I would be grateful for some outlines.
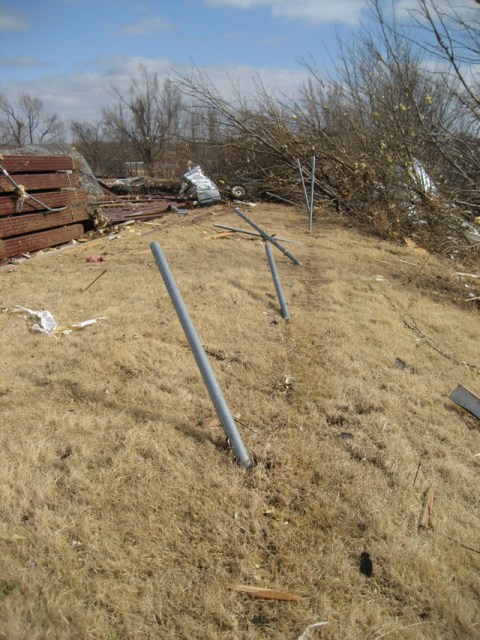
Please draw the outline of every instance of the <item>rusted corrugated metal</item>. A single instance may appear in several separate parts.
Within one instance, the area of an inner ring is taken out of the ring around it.
[[[86,203],[89,197],[87,193],[76,188],[72,187],[58,191],[44,192],[36,192],[35,197],[46,206],[51,208],[55,208]],[[26,198],[20,205],[17,195],[12,195],[6,196],[0,196],[0,217],[17,213],[27,214],[45,210],[45,207],[30,198]]]
[[[78,179],[76,173],[62,172],[55,173],[14,174],[12,177],[18,185],[22,186],[28,191],[48,190],[65,188],[66,187],[78,187]],[[15,192],[16,188],[8,178],[2,175],[0,178],[0,192],[8,193]]]
[[[119,206],[114,206],[102,207],[102,213],[111,220],[117,222],[132,220],[142,220],[160,216],[166,213],[170,206],[178,204],[171,200],[158,199],[150,203],[143,203],[140,205],[133,203],[126,203]]]
[[[74,224],[65,227],[22,236],[5,240],[0,240],[0,260],[3,260],[26,253],[69,242],[82,236],[84,232],[83,225],[79,224]]]
[[[24,173],[60,171],[73,170],[79,168],[79,161],[69,156],[26,156],[22,155],[18,156],[0,155],[0,164],[10,173],[24,172]]]
[[[77,223],[86,221],[89,216],[86,204],[90,195],[79,187],[77,168],[82,165],[82,159],[75,159],[69,156],[4,155],[0,160],[1,171],[0,176],[0,259],[5,259],[77,239],[83,235],[84,229],[83,225]]]
[[[78,207],[58,212],[46,212],[27,215],[13,216],[0,219],[0,238],[22,235],[45,229],[49,229],[87,220],[89,216],[87,210],[83,208]]]

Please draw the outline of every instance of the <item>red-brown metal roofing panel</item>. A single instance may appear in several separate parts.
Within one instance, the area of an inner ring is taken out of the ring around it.
[[[36,231],[58,227],[70,224],[76,222],[80,222],[88,219],[88,211],[84,208],[70,208],[72,209],[54,213],[39,213],[28,215],[14,216],[0,219],[0,238],[28,234]]]
[[[66,243],[79,238],[84,234],[83,224],[75,224],[69,226],[10,239],[6,240],[0,240],[0,260],[20,255],[24,253],[35,251],[60,244]]]
[[[69,187],[74,187],[78,186],[78,179],[76,174],[72,173],[49,173],[45,174],[25,174],[17,175],[13,178],[17,184],[24,186],[27,191],[58,189]],[[0,192],[9,193],[14,192],[16,188],[6,177],[0,174]]]
[[[26,172],[30,173],[35,172],[42,172],[72,170],[76,169],[78,163],[74,158],[67,156],[10,156],[6,155],[2,157],[0,152],[0,165],[4,167],[9,173]]]
[[[83,203],[87,202],[89,197],[85,191],[73,188],[69,189],[68,188],[60,191],[48,192],[36,192],[35,197],[48,207],[54,208]],[[16,195],[11,195],[7,196],[0,196],[0,217],[16,213],[28,214],[37,211],[42,211],[46,209],[30,198],[26,198],[21,206],[21,210],[17,212],[17,206],[18,200]]]

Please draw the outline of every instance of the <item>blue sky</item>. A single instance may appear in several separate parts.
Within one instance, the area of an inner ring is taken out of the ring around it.
[[[59,113],[63,118],[93,119],[110,99],[107,90],[110,82],[125,88],[141,62],[163,74],[187,67],[192,63],[206,71],[220,87],[226,89],[229,77],[247,85],[258,72],[268,85],[291,91],[306,75],[299,60],[313,54],[320,61],[326,59],[325,51],[334,47],[335,31],[356,25],[365,6],[365,0],[46,0],[0,0],[0,90],[12,101],[19,92],[26,91],[42,99],[47,110]]]
[[[328,71],[333,65],[330,55],[335,51],[336,34],[344,34],[358,25],[366,10],[367,0],[18,0],[0,0],[0,89],[12,102],[19,92],[27,92],[42,99],[47,110],[58,113],[64,119],[98,120],[101,108],[111,100],[107,91],[110,83],[125,89],[141,63],[163,75],[186,68],[192,63],[207,72],[221,91],[228,91],[229,77],[248,88],[254,75],[258,73],[267,86],[290,92],[307,76],[300,59],[315,56],[321,70]],[[396,6],[405,7],[414,0],[396,0]]]

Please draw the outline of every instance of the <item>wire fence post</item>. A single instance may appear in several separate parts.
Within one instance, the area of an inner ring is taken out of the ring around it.
[[[244,468],[249,469],[253,468],[253,463],[243,442],[235,422],[216,379],[215,375],[206,354],[189,314],[184,301],[169,267],[168,263],[158,242],[154,241],[150,246],[152,252],[165,284],[191,349],[220,421],[231,444],[238,462]]]

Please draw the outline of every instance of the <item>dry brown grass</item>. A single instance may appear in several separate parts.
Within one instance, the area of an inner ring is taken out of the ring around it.
[[[366,237],[323,215],[309,236],[302,214],[286,208],[261,206],[251,215],[269,230],[304,242],[288,246],[305,264],[298,269],[276,251],[276,259],[293,320],[282,322],[261,242],[244,236],[211,241],[212,220],[157,227],[138,225],[117,239],[55,252],[0,271],[1,303],[10,310],[15,304],[51,310],[61,324],[104,315],[108,320],[68,336],[48,337],[30,333],[22,316],[1,313],[0,434],[0,637],[11,640],[185,638],[212,639],[296,638],[308,624],[327,619],[330,626],[311,632],[312,639],[478,639],[480,632],[480,556],[478,534],[479,421],[454,407],[446,397],[459,382],[479,393],[478,308],[464,302],[467,280],[454,276],[459,266],[403,248]],[[213,410],[148,246],[153,239],[160,240],[245,441],[259,462],[250,476],[237,467],[215,420]],[[228,589],[233,582],[282,589],[304,597],[300,602],[261,601]],[[436,487],[431,530],[417,530],[426,489]],[[373,558],[373,577],[361,575],[358,562],[364,550]],[[105,255],[106,263],[89,265],[84,259],[93,253]],[[85,293],[80,292],[105,267],[109,272]],[[239,226],[233,212],[220,220]],[[401,358],[408,367],[397,368],[395,358]],[[293,385],[285,385],[286,374],[295,377]]]

